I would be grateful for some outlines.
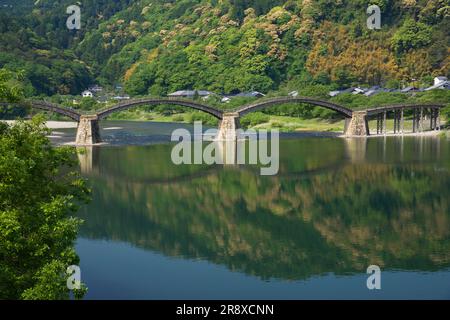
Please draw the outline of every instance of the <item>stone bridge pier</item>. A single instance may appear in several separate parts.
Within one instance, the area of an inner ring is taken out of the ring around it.
[[[240,113],[224,113],[221,121],[219,125],[219,130],[216,139],[216,141],[237,141],[238,137],[237,136],[237,129],[240,129],[239,114]]]
[[[369,136],[370,132],[369,131],[368,119],[367,115],[367,111],[354,111],[352,114],[352,118],[350,119],[346,119],[345,128],[344,132],[346,136],[361,137]]]
[[[82,115],[79,122],[76,137],[76,144],[81,146],[86,145],[94,145],[101,142],[99,124],[99,120],[97,115]]]

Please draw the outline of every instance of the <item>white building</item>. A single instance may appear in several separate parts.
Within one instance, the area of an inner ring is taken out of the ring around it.
[[[93,93],[91,91],[87,90],[86,90],[82,92],[82,97],[85,98],[91,97],[91,98],[93,97]]]
[[[439,76],[434,78],[434,86],[437,86],[448,81],[447,77],[443,76]]]
[[[434,80],[434,85],[430,87],[425,89],[425,91],[429,91],[435,89],[450,89],[450,81],[448,81],[447,77],[441,76],[439,77],[435,77]]]
[[[231,98],[227,96],[226,96],[222,98],[221,101],[223,103],[230,103],[231,102]]]
[[[367,91],[365,89],[357,87],[356,89],[355,87],[352,93],[352,94],[356,95],[359,94],[363,94]]]

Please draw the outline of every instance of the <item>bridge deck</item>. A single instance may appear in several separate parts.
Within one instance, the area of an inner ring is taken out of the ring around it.
[[[111,107],[97,111],[87,112],[83,114],[76,110],[45,101],[27,100],[14,103],[0,102],[0,105],[13,105],[30,107],[63,115],[68,117],[78,122],[82,116],[98,116],[98,119],[102,119],[113,113],[125,110],[134,107],[144,105],[149,105],[166,104],[182,106],[207,113],[219,119],[223,119],[224,113],[235,113],[241,116],[273,106],[289,103],[304,103],[323,107],[337,112],[350,119],[355,111],[365,111],[369,117],[381,113],[403,109],[411,109],[424,108],[439,109],[444,107],[444,104],[434,103],[400,104],[353,110],[344,106],[320,99],[308,97],[281,97],[264,99],[230,110],[221,110],[189,99],[152,97],[148,98],[135,99],[119,103]]]

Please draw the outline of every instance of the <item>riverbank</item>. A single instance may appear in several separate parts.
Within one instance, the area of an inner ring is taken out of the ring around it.
[[[338,133],[343,131],[344,125],[344,120],[328,119],[308,119],[296,117],[284,116],[267,115],[267,120],[254,126],[249,127],[253,129],[277,129],[283,132],[313,131],[322,132],[334,132]],[[165,123],[176,123],[191,124],[196,120],[192,113],[183,113],[171,115],[164,115],[154,112],[147,112],[138,110],[120,113],[115,116],[110,117],[109,120],[120,121],[149,121]]]
[[[77,128],[78,124],[77,122],[71,121],[48,121],[46,122],[45,123],[46,127],[50,129],[62,129]],[[0,120],[1,122],[5,122],[9,124],[12,124],[16,122],[16,120]]]
[[[264,129],[266,130],[277,129],[285,133],[291,133],[297,136],[314,137],[344,137],[343,133],[344,121],[335,121],[316,119],[304,119],[292,117],[275,116],[271,116],[269,121],[252,127],[252,129]],[[420,133],[409,132],[412,130],[406,123],[404,136],[433,136],[450,137],[449,130],[433,131],[427,131]],[[54,130],[61,129],[73,129],[77,128],[77,122],[71,121],[48,121],[44,123],[48,128]],[[171,120],[171,117],[165,117],[164,119],[152,120],[113,120],[111,121],[141,122],[168,123],[173,123],[188,124],[188,122]],[[376,125],[375,121],[370,121],[369,124],[371,131],[372,137],[378,137],[375,129]],[[123,128],[112,126],[103,126],[103,130],[118,130]],[[13,124],[17,120],[0,120],[9,124]],[[59,132],[53,131],[51,137],[58,138]],[[388,129],[386,136],[394,136],[394,132]],[[392,120],[387,120],[388,127]]]

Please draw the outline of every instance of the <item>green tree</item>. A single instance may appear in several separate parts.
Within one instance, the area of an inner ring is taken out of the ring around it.
[[[70,292],[66,285],[66,270],[68,266],[79,264],[79,259],[74,249],[74,243],[81,220],[72,216],[77,210],[79,204],[88,199],[89,191],[84,180],[70,170],[76,165],[73,149],[53,147],[46,136],[50,132],[44,126],[42,117],[38,117],[29,122],[20,121],[11,126],[0,122],[0,299],[66,299],[70,297]],[[79,290],[74,290],[75,297],[80,298],[86,290],[84,286]]]
[[[426,46],[430,44],[432,39],[432,27],[420,22],[417,22],[412,19],[406,19],[401,27],[396,32],[392,39],[392,43],[394,50],[398,53],[400,53],[419,48]]]
[[[24,92],[22,81],[22,73],[14,73],[9,70],[2,68],[0,71],[0,102],[16,102],[20,101],[23,96]],[[11,117],[24,116],[26,112],[25,108],[21,108],[10,106],[0,106],[0,119],[8,118]]]
[[[10,102],[16,102],[20,100],[23,95],[23,89],[22,85],[20,81],[22,77],[22,73],[14,73],[6,69],[2,68],[0,71],[0,100]]]
[[[97,100],[91,97],[84,97],[81,101],[79,105],[79,109],[84,110],[95,110],[97,107]]]

